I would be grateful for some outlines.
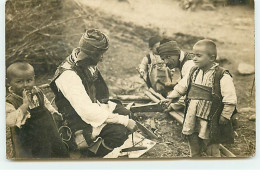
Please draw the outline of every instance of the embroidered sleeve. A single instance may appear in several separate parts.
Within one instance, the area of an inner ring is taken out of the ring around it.
[[[12,104],[6,102],[6,124],[8,127],[12,127],[16,126],[20,128],[21,128],[21,126],[25,124],[26,120],[27,119],[31,116],[30,115],[28,111],[25,115],[20,108],[16,109],[14,107]]]
[[[228,119],[230,119],[230,118],[232,114],[235,109],[235,107],[237,103],[237,99],[236,92],[233,81],[232,77],[228,74],[224,74],[221,80],[220,79],[221,94],[223,98],[222,101],[224,103],[224,107],[222,112],[222,116]]]
[[[109,113],[109,111],[105,110],[99,105],[96,103],[92,103],[91,99],[90,98],[86,92],[84,87],[80,78],[75,72],[71,70],[64,71],[55,82],[59,91],[60,90],[63,94],[65,98],[69,101],[71,105],[75,110],[84,122],[85,122],[93,126],[93,127],[97,127],[101,125],[105,122],[108,117]]]

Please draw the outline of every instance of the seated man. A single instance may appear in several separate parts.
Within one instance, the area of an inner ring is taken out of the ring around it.
[[[129,132],[133,132],[136,128],[136,125],[134,121],[127,116],[131,113],[124,108],[120,102],[116,103],[109,101],[109,93],[108,88],[97,67],[98,62],[102,61],[103,54],[108,48],[109,44],[106,35],[99,31],[94,29],[85,32],[79,42],[79,47],[74,49],[71,55],[67,57],[65,61],[59,66],[50,85],[55,95],[55,102],[58,108],[58,111],[62,114],[66,124],[64,125],[71,129],[72,134],[68,142],[70,150],[79,150],[82,155],[103,157],[117,147],[121,146],[125,141],[128,138]]]

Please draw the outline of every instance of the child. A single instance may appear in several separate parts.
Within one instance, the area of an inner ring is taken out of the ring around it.
[[[57,111],[53,108],[48,100],[40,90],[35,86],[34,69],[30,64],[24,61],[16,61],[7,68],[7,82],[9,93],[6,99],[6,125],[11,128],[11,134],[14,150],[15,158],[55,158],[68,157],[67,150],[60,137],[56,126],[51,114],[57,114]]]
[[[171,78],[169,69],[168,69],[164,63],[164,62],[160,57],[157,52],[157,47],[159,47],[161,38],[162,37],[156,36],[149,38],[149,44],[150,52],[143,59],[139,67],[140,76],[146,81],[148,87],[151,87],[156,91],[164,95],[168,92],[165,88],[167,88],[165,84],[169,84],[170,78]]]
[[[173,91],[168,95],[167,100],[162,102],[169,104],[169,103],[177,100],[181,95],[187,95],[186,103],[186,107],[182,133],[187,136],[190,149],[191,157],[200,157],[203,148],[205,147],[207,156],[220,157],[219,144],[222,143],[234,143],[232,124],[230,120],[235,110],[237,101],[236,93],[232,78],[229,72],[221,67],[215,62],[217,55],[217,51],[215,43],[210,40],[205,39],[200,41],[199,41],[194,45],[193,50],[195,56],[194,59],[195,66],[191,69],[190,74],[186,76],[175,86]]]

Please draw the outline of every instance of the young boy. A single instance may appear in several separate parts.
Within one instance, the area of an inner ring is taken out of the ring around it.
[[[55,123],[51,114],[57,113],[43,93],[35,85],[34,68],[28,63],[24,61],[16,61],[7,68],[6,74],[9,93],[6,98],[6,126],[11,128],[11,134],[15,157],[16,159],[27,158],[55,158],[68,157],[68,152],[60,137]]]
[[[190,74],[186,76],[175,86],[173,91],[168,95],[167,100],[162,103],[169,103],[177,100],[180,96],[187,95],[186,103],[186,107],[182,133],[187,136],[188,142],[189,144],[191,157],[200,157],[203,148],[206,149],[207,156],[220,157],[219,144],[222,143],[233,143],[234,139],[232,125],[230,120],[235,110],[237,99],[232,77],[228,71],[222,68],[215,62],[217,55],[217,51],[215,43],[210,40],[205,39],[200,41],[199,41],[194,45],[193,50],[195,56],[194,59],[195,66],[191,69]]]
[[[141,64],[139,65],[139,69],[140,75],[146,82],[148,87],[151,87],[156,91],[166,96],[168,91],[166,88],[167,88],[167,84],[169,84],[170,78],[171,78],[169,69],[168,69],[164,63],[164,62],[160,57],[157,52],[157,47],[159,47],[160,43],[161,37],[157,36],[154,36],[149,39],[148,45],[149,44],[150,51],[142,60]]]

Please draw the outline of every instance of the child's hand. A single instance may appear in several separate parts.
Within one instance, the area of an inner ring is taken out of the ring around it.
[[[221,125],[226,125],[229,121],[229,120],[222,116],[220,116],[219,123]]]
[[[167,81],[169,82],[165,82],[165,86],[168,87],[172,87],[172,88],[177,84],[172,84],[174,83]]]
[[[28,95],[29,97],[28,91],[24,89],[23,92],[23,104],[28,106],[29,108],[30,101]]]
[[[20,108],[24,114],[26,113],[29,107],[30,101],[28,96],[28,92],[25,90],[24,89],[22,95],[23,93],[23,103],[20,107]]]
[[[160,101],[160,105],[161,105],[164,111],[165,112],[169,112],[171,110],[171,106],[169,105],[172,103],[172,99],[167,99]]]

